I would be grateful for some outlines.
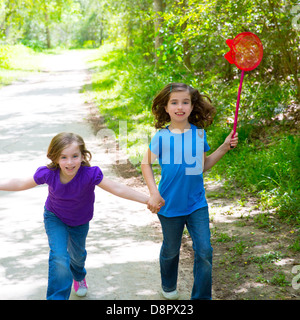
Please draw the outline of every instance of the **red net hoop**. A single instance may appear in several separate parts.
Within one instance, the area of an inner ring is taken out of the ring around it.
[[[259,38],[254,34],[250,32],[244,32],[239,34],[232,40],[230,39],[226,40],[227,45],[230,47],[230,51],[224,56],[231,64],[235,64],[238,68],[244,71],[250,71],[256,68],[260,63],[262,59],[263,55],[263,46]]]

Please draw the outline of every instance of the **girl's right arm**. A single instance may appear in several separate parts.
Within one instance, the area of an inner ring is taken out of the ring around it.
[[[145,155],[142,161],[141,166],[142,173],[143,175],[149,190],[150,196],[150,198],[148,202],[148,210],[149,208],[152,213],[158,213],[161,207],[165,205],[165,201],[161,196],[156,185],[152,168],[152,164],[156,160],[157,156],[153,153],[151,151],[149,147],[148,150]]]
[[[0,181],[0,191],[21,191],[29,189],[37,186],[36,182],[34,181],[33,177],[28,178],[16,179],[15,179]]]

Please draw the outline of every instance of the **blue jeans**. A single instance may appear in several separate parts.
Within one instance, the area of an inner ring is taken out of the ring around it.
[[[194,275],[194,282],[191,297],[192,300],[199,299],[211,299],[212,277],[212,249],[210,241],[209,216],[208,207],[204,207],[186,216],[182,216],[169,218],[158,214],[161,223],[163,235],[163,241],[160,253],[160,266],[162,287],[165,292],[169,292],[175,290],[177,286],[179,256],[183,231],[185,225],[186,225],[193,242],[194,258],[194,267],[193,271]]]
[[[86,274],[86,271],[84,267],[87,254],[85,248],[86,239],[89,228],[89,223],[83,225],[72,227],[65,224],[53,213],[49,211],[45,208],[44,215],[44,222],[50,248],[49,259],[49,272],[48,279],[47,300],[68,300],[71,292],[73,280],[80,281],[84,279]]]

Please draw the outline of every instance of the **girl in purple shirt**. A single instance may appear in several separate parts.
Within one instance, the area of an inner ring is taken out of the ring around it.
[[[73,133],[60,133],[53,138],[49,146],[47,156],[52,162],[47,166],[38,168],[34,176],[24,180],[16,179],[0,182],[0,190],[7,191],[20,191],[29,189],[41,184],[48,184],[49,193],[45,204],[44,217],[44,222],[50,248],[47,299],[67,300],[70,295],[73,281],[75,293],[79,296],[85,296],[87,291],[85,263],[86,257],[85,243],[89,228],[89,222],[93,216],[95,195],[93,189],[97,186],[117,196],[142,203],[148,204],[149,197],[121,184],[115,182],[104,177],[100,167],[90,167],[91,153],[86,149],[84,141],[80,136]]]

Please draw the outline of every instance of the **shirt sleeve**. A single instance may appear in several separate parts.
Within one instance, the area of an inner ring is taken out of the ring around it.
[[[210,150],[210,146],[208,145],[206,132],[204,129],[204,152],[206,152]]]
[[[104,176],[102,170],[100,168],[96,166],[96,167],[92,168],[95,170],[93,170],[92,181],[93,185],[98,185],[102,181]]]
[[[49,173],[50,169],[49,169],[45,166],[41,167],[39,167],[36,171],[33,177],[34,181],[39,185],[47,183],[49,177]]]
[[[162,131],[161,130],[157,132],[152,139],[149,146],[151,152],[158,156],[159,154],[159,150],[160,138],[162,134]]]
[[[33,178],[36,184],[42,184],[47,183],[48,178],[49,174],[49,169],[46,167],[39,167],[36,171],[34,175],[33,174]]]

